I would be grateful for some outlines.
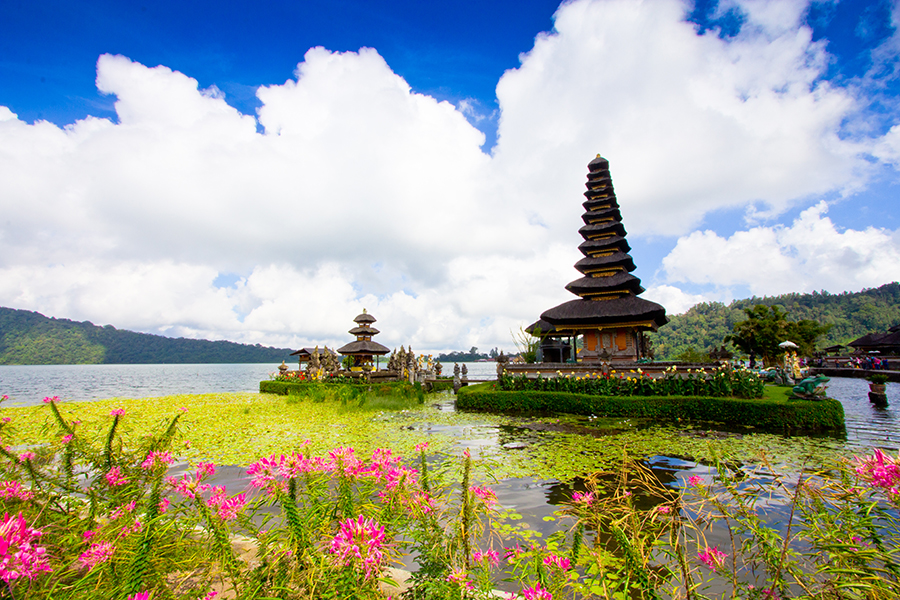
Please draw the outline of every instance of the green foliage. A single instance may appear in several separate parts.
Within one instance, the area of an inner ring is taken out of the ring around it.
[[[537,362],[537,355],[541,340],[541,331],[539,327],[535,327],[535,334],[533,335],[527,332],[520,325],[519,332],[513,332],[513,340],[519,354],[526,363],[531,364]]]
[[[734,325],[732,335],[726,336],[725,341],[730,342],[747,354],[761,358],[765,366],[771,366],[785,350],[779,346],[782,342],[791,341],[798,345],[797,351],[799,355],[811,356],[814,351],[817,338],[829,331],[831,325],[821,325],[809,320],[795,322],[787,320],[787,313],[778,306],[768,306],[760,304],[752,308],[743,309],[748,318]]]
[[[65,319],[52,319],[35,312],[0,307],[0,365],[27,364],[155,364],[178,363],[277,363],[288,358],[292,350],[241,344],[225,341],[211,341],[174,338],[115,329],[110,325],[100,327],[88,322],[77,322]]]
[[[711,363],[710,353],[699,351],[692,346],[691,345],[677,355],[677,360],[687,363]]]
[[[670,322],[655,333],[648,334],[653,341],[657,360],[673,360],[688,347],[704,349],[722,345],[726,336],[732,333],[735,324],[747,318],[743,310],[758,305],[777,306],[786,311],[790,321],[808,320],[831,328],[819,339],[818,348],[845,344],[868,333],[887,331],[891,326],[900,323],[900,283],[894,282],[880,287],[861,291],[832,294],[823,291],[806,294],[795,293],[769,297],[736,300],[727,305],[715,302],[698,304],[683,314],[670,316]]]
[[[844,427],[844,411],[839,401],[829,399],[818,401],[758,398],[731,398],[700,396],[650,396],[640,397],[600,396],[583,393],[552,391],[501,391],[494,384],[486,383],[460,389],[456,405],[460,410],[526,414],[556,414],[560,413],[609,417],[645,418],[655,421],[708,421],[755,428],[765,431],[795,432],[800,431],[841,431]]]

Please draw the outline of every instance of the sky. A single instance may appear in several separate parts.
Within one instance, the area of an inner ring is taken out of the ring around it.
[[[337,0],[326,2],[53,2],[4,0],[0,28],[0,306],[148,333],[278,346],[343,345],[363,308],[376,317],[380,343],[427,352],[514,347],[511,335],[555,305],[574,298],[563,286],[575,279],[586,165],[599,153],[607,159],[645,297],[677,315],[697,303],[796,292],[853,292],[900,280],[900,5],[887,1],[615,0],[452,2]]]

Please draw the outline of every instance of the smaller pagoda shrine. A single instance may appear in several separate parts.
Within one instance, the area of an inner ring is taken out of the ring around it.
[[[656,330],[668,321],[663,306],[638,297],[644,290],[639,279],[631,274],[635,269],[614,190],[607,160],[599,155],[588,164],[583,220],[584,224],[579,231],[584,241],[578,248],[584,256],[574,267],[584,276],[566,285],[566,289],[579,297],[547,310],[526,331],[541,338],[541,362],[581,362],[586,363],[633,362],[647,357],[643,332]],[[580,355],[575,349],[578,336],[584,341]]]
[[[348,332],[356,337],[356,341],[347,344],[337,350],[340,355],[353,357],[351,370],[358,371],[371,371],[373,368],[374,356],[382,356],[391,352],[388,348],[372,340],[372,337],[381,332],[370,325],[377,320],[363,308],[363,312],[353,320],[358,325]]]

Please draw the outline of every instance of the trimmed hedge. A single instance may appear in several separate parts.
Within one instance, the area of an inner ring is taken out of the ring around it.
[[[348,382],[344,384],[336,383],[332,382],[328,383],[306,382],[284,382],[272,380],[260,381],[259,389],[260,393],[269,393],[281,395],[298,394],[306,387],[312,385],[332,386],[343,385],[351,385],[355,387],[366,385],[371,390],[379,394],[383,394],[392,391],[407,393],[414,387],[406,381],[380,382],[367,384],[353,383]]]
[[[725,424],[747,426],[770,431],[817,431],[840,430],[845,427],[843,406],[837,400],[829,399],[819,401],[754,399],[686,396],[613,397],[563,392],[528,391],[499,391],[488,383],[461,388],[458,394],[456,406],[459,410],[516,413],[562,413],[618,417],[644,418],[673,421],[679,419],[720,422]]]

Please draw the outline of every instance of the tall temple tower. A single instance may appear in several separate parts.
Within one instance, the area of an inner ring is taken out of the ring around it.
[[[585,196],[583,220],[585,224],[579,231],[585,241],[578,247],[584,256],[574,266],[584,276],[566,285],[566,289],[580,297],[545,311],[539,321],[529,326],[526,330],[541,337],[544,362],[565,362],[573,360],[574,341],[579,335],[583,337],[583,348],[577,360],[584,363],[615,362],[631,362],[644,358],[642,331],[654,331],[668,322],[664,308],[660,305],[638,297],[644,290],[639,279],[631,274],[635,267],[628,244],[606,159],[599,155],[589,163]]]

